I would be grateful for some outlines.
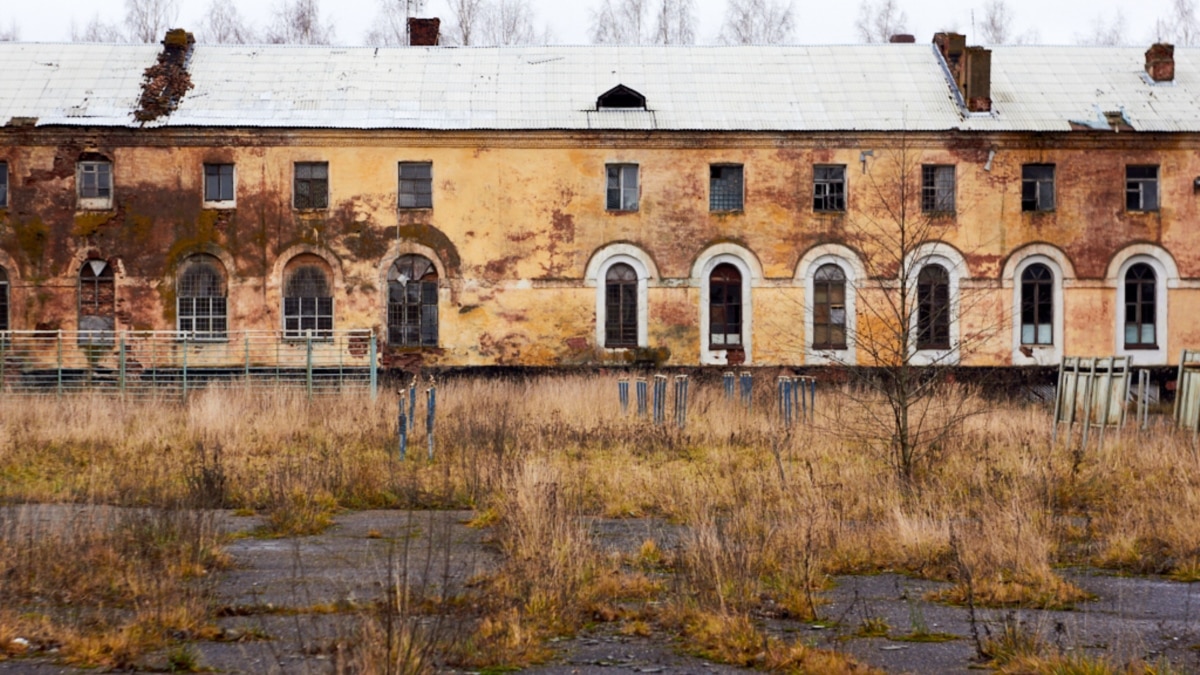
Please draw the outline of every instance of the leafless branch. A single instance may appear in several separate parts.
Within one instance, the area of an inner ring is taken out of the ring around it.
[[[1093,20],[1088,33],[1080,34],[1078,32],[1075,36],[1077,44],[1086,45],[1113,46],[1128,43],[1127,34],[1127,20],[1119,7],[1112,18],[1112,22],[1106,22],[1104,15],[1097,15]]]
[[[793,6],[790,0],[785,4],[783,0],[728,0],[725,19],[717,40],[724,44],[774,44],[786,42],[792,39],[795,27],[795,15]]]
[[[99,13],[96,13],[83,28],[79,29],[73,20],[71,24],[71,42],[96,42],[111,43],[126,42],[126,36],[118,25],[105,22],[100,19]]]
[[[380,9],[372,24],[372,28],[365,34],[364,39],[365,44],[377,46],[403,46],[409,43],[407,20],[411,17],[421,16],[425,4],[424,0],[377,0]]]
[[[240,15],[232,0],[212,0],[201,23],[198,41],[213,44],[243,44],[252,43],[258,40],[256,31],[252,25]]]
[[[275,7],[273,22],[266,29],[266,39],[268,43],[285,44],[321,45],[333,43],[334,38],[334,25],[321,17],[318,0],[281,0]]]
[[[887,43],[893,35],[907,33],[907,15],[900,7],[897,0],[862,0],[855,26],[861,41],[871,43]]]

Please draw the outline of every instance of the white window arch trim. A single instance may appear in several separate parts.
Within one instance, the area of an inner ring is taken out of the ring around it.
[[[1063,358],[1065,337],[1065,305],[1064,290],[1066,277],[1060,259],[1041,252],[1030,252],[1014,260],[1009,273],[1005,276],[1006,285],[1010,285],[1012,290],[1012,364],[1017,366],[1030,365],[1058,365]],[[1021,332],[1022,298],[1022,276],[1027,268],[1037,264],[1045,265],[1052,274],[1052,343],[1048,345],[1023,345]],[[1031,352],[1027,357],[1023,349]]]
[[[856,306],[858,286],[865,278],[864,267],[855,252],[844,246],[830,244],[815,247],[804,256],[797,267],[796,279],[804,284],[804,333],[805,363],[815,365],[839,364],[854,365],[856,361],[857,310]],[[838,350],[813,350],[814,290],[816,272],[826,264],[838,265],[845,277],[846,348]]]
[[[762,278],[762,272],[757,260],[751,253],[742,247],[730,244],[721,244],[706,250],[694,263],[691,284],[700,288],[700,324],[699,328],[700,358],[701,365],[727,365],[727,350],[712,349],[708,339],[710,316],[710,288],[709,279],[714,269],[719,265],[727,263],[737,268],[742,277],[742,344],[745,356],[744,366],[753,364],[753,320],[752,287],[758,285]]]
[[[1178,287],[1178,273],[1174,261],[1165,250],[1144,244],[1124,249],[1111,263],[1109,283],[1116,286],[1116,299],[1114,329],[1114,353],[1118,356],[1129,356],[1135,365],[1163,365],[1168,363],[1168,288]],[[1125,345],[1124,333],[1126,290],[1125,278],[1130,269],[1136,264],[1147,264],[1155,273],[1155,335],[1157,344],[1155,349],[1128,349]]]
[[[615,264],[628,264],[637,274],[637,348],[645,348],[649,347],[648,330],[648,288],[658,276],[656,267],[650,257],[638,247],[628,244],[612,244],[601,249],[592,256],[585,271],[585,285],[594,287],[596,291],[595,296],[595,344],[601,348],[607,349],[605,328],[607,319],[606,290],[606,276],[609,269]]]
[[[912,337],[910,361],[911,365],[956,365],[961,357],[960,311],[961,280],[966,276],[967,268],[965,260],[955,248],[943,243],[935,242],[921,245],[907,256],[900,272],[909,271],[908,291],[910,298],[909,332]],[[916,345],[918,332],[918,317],[917,289],[920,272],[926,265],[942,265],[947,272],[949,284],[949,349],[918,349]]]

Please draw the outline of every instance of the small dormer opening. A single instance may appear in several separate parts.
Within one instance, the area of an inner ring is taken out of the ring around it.
[[[608,109],[646,109],[646,98],[638,92],[623,85],[619,85],[598,96],[597,103],[597,110]]]

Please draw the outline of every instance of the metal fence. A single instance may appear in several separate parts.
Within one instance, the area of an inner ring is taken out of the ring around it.
[[[187,395],[189,391],[216,383],[253,387],[294,386],[311,395],[354,388],[367,388],[375,395],[378,386],[377,343],[374,333],[368,330],[310,332],[300,335],[278,331],[229,332],[223,339],[203,338],[173,331],[0,331],[0,392],[15,394],[59,394],[79,390],[96,391],[131,396]]]

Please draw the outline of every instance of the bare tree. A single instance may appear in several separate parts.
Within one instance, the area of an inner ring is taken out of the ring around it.
[[[862,0],[859,9],[859,15],[855,25],[860,38],[863,42],[874,43],[881,43],[888,42],[893,35],[904,33],[908,32],[907,23],[907,15],[899,6],[897,0]]]
[[[70,37],[72,42],[102,42],[107,43],[126,42],[126,36],[118,25],[105,22],[100,19],[99,13],[96,13],[83,28],[79,29],[73,19],[71,23]]]
[[[232,0],[212,0],[201,23],[199,31],[199,41],[214,44],[244,44],[256,42],[258,38],[254,27],[241,16]]]
[[[273,23],[266,29],[266,42],[280,44],[296,44],[319,45],[330,44],[334,38],[334,27],[331,22],[327,23],[321,16],[318,0],[283,0],[275,7]]]
[[[411,17],[420,16],[424,10],[425,0],[378,0],[379,10],[372,27],[366,34],[364,40],[367,45],[398,46],[408,45],[409,41],[407,21]]]
[[[9,28],[4,29],[0,29],[0,41],[17,41],[20,37],[20,31],[15,19],[10,20]]]
[[[651,6],[649,0],[606,0],[592,14],[592,21],[590,30],[592,42],[599,44],[642,44],[651,42],[650,19]]]
[[[985,4],[983,10],[983,17],[979,27],[979,36],[981,41],[987,44],[1007,44],[1012,37],[1012,26],[1013,18],[1012,13],[1005,0],[988,0]]]
[[[465,46],[475,44],[480,40],[483,20],[487,9],[486,0],[448,0],[450,12],[455,22],[446,35],[447,41]]]
[[[1157,18],[1155,26],[1153,40],[1157,42],[1169,42],[1178,46],[1192,46],[1200,43],[1200,22],[1197,18],[1195,0],[1173,0],[1171,8],[1167,16]]]
[[[1077,33],[1075,37],[1078,44],[1085,45],[1114,46],[1128,43],[1126,32],[1127,20],[1119,7],[1113,17],[1111,23],[1106,21],[1103,15],[1097,15],[1092,21],[1089,32],[1082,34]]]
[[[495,0],[488,9],[482,33],[486,43],[497,45],[519,45],[536,43],[538,35],[533,23],[533,12],[528,0]]]
[[[794,9],[790,0],[785,4],[782,0],[728,0],[725,19],[718,37],[719,41],[724,44],[775,44],[789,41],[793,36],[795,25]]]
[[[659,44],[693,44],[695,40],[696,13],[695,0],[661,0],[656,17],[655,42]]]
[[[126,0],[125,5],[126,9],[125,24],[130,40],[134,42],[153,43],[161,41],[164,37],[166,32],[178,20],[179,8],[178,0]]]

